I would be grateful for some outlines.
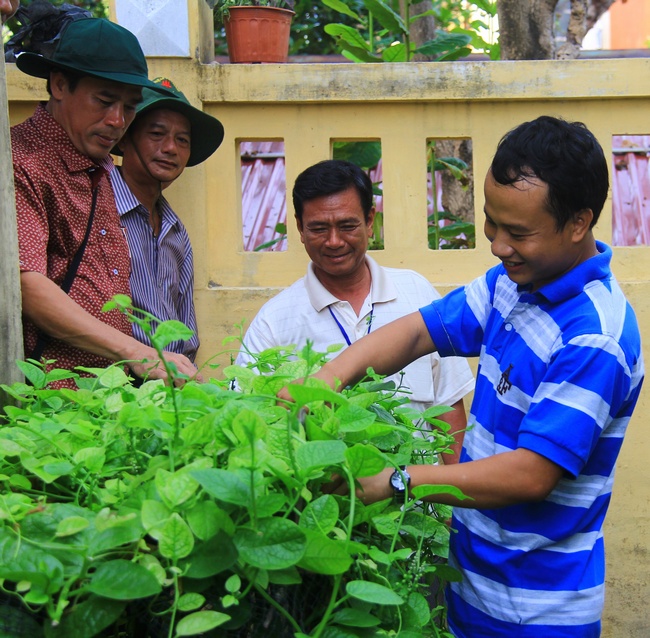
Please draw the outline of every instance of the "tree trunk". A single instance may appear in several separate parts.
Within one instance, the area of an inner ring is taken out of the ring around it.
[[[444,210],[460,217],[466,222],[475,223],[474,212],[474,190],[478,190],[474,181],[472,143],[472,139],[439,139],[436,144],[436,152],[439,157],[454,157],[463,160],[468,166],[466,173],[469,180],[470,188],[465,187],[448,171],[443,171],[441,175],[442,185],[442,204]],[[483,188],[480,182],[478,189]]]
[[[23,345],[17,235],[12,162],[10,148],[8,105],[6,87],[5,64],[4,57],[0,63],[0,237],[2,237],[2,247],[0,257],[0,383],[7,384],[25,380],[14,362],[18,359],[23,359]],[[10,403],[4,393],[0,390],[0,406]]]
[[[553,26],[554,10],[559,0],[498,0],[498,11],[501,53],[501,59],[508,60],[528,60],[551,59],[555,57],[555,48],[553,34]]]
[[[616,0],[570,0],[570,14],[565,34],[554,33],[554,26],[558,23],[557,16],[558,4],[566,7],[566,3],[559,0],[498,0],[498,7],[501,53],[502,60],[568,59],[578,58],[582,41],[585,35],[595,24],[600,17]],[[557,46],[558,35],[563,41],[561,45]]]
[[[413,22],[410,27],[410,35],[412,43],[417,47],[435,38],[436,34],[436,25],[434,17],[430,15],[421,18]],[[424,0],[410,5],[410,16],[418,15],[432,9],[432,0]],[[420,54],[414,54],[413,61],[424,61],[431,60],[431,58]]]

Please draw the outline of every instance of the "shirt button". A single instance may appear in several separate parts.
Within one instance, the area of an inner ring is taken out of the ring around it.
[[[106,235],[107,231],[105,229],[101,229],[100,232],[100,233],[102,236]]]
[[[511,331],[513,328],[512,324],[510,323],[506,323],[504,327],[506,331]]]
[[[118,275],[119,273],[118,269],[113,269],[112,272],[114,275]]]

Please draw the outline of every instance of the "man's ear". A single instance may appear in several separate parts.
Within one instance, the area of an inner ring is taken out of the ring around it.
[[[64,74],[57,70],[51,70],[49,78],[50,91],[53,98],[60,100],[68,84],[68,80]]]
[[[573,240],[577,243],[583,240],[590,230],[594,215],[592,210],[588,208],[579,211],[575,214],[571,223],[573,224]]]
[[[366,225],[371,235],[374,230],[373,226],[376,212],[376,211],[375,207],[373,206],[370,210],[367,217],[366,224]]]

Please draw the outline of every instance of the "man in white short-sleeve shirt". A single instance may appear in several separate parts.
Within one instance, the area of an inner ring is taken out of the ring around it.
[[[372,183],[364,171],[350,162],[339,160],[326,160],[310,167],[299,175],[293,188],[293,200],[297,224],[301,239],[311,260],[306,275],[266,303],[253,320],[246,334],[236,364],[244,365],[255,360],[254,354],[275,346],[295,345],[300,349],[310,340],[315,351],[326,352],[328,347],[337,344],[349,345],[370,332],[439,298],[439,294],[424,277],[411,270],[381,267],[366,254],[369,238],[372,234],[374,217]],[[436,354],[420,358],[404,368],[404,373],[390,378],[408,389],[410,405],[421,411],[433,405],[447,405],[454,409],[439,418],[450,424],[455,437],[454,454],[442,456],[446,463],[457,462],[466,423],[463,397],[474,388],[474,379],[466,361],[461,358],[441,358]]]

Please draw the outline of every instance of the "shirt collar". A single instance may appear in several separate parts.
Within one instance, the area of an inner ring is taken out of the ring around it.
[[[132,192],[123,177],[120,170],[116,168],[117,169],[110,172],[110,177],[115,197],[116,208],[120,217],[134,210],[139,210],[148,216],[149,214],[146,209]],[[160,208],[164,222],[169,220],[170,225],[175,225],[178,220],[164,196],[160,196]]]
[[[370,300],[372,304],[377,303],[381,303],[393,300],[397,297],[397,290],[383,268],[379,266],[375,260],[366,255],[365,259],[371,274],[371,281]],[[313,262],[309,262],[307,273],[305,277],[305,287],[311,304],[318,313],[328,306],[341,301],[326,289],[317,277],[314,270]]]
[[[612,255],[612,248],[602,242],[596,240],[596,246],[598,253],[594,256],[579,264],[557,279],[541,287],[537,292],[552,303],[560,303],[576,296],[582,292],[584,288],[590,281],[606,279],[612,275],[610,266]]]

